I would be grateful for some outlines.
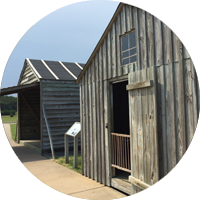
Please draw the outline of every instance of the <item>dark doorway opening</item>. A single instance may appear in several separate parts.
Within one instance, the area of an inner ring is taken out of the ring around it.
[[[112,171],[111,186],[124,192],[128,194],[131,194],[131,185],[128,180],[128,176],[129,176],[131,172],[130,151],[130,141],[129,118],[129,106],[128,91],[126,90],[126,86],[128,83],[128,81],[122,81],[124,82],[115,83],[112,85],[113,93],[113,119],[113,129],[111,134],[112,148],[111,146],[112,152],[112,162],[111,160]]]
[[[128,91],[126,90],[126,86],[128,83],[128,81],[123,81],[125,82],[121,82],[113,84],[113,122],[114,128],[113,132],[118,133],[126,134],[130,134],[129,129],[129,108]]]

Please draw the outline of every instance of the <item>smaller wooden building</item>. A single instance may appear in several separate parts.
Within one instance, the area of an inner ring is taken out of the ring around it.
[[[190,56],[185,47],[173,31],[161,21],[154,16],[145,11],[133,6],[120,3],[108,26],[87,62],[77,81],[80,85],[81,104],[82,174],[105,185],[114,187],[130,194],[134,194],[156,183],[171,171],[181,159],[189,146],[192,140],[196,128],[199,115],[200,103],[200,96],[198,80],[193,63]]]
[[[80,113],[79,86],[76,82],[76,80],[83,68],[84,64],[61,62],[27,59],[25,61],[19,80],[18,85],[10,88],[1,89],[1,95],[6,95],[14,93],[18,93],[18,141],[35,140],[39,140],[40,142],[39,147],[42,154],[51,150],[50,138],[51,136],[53,150],[59,150],[64,148],[64,134],[71,126],[75,122],[80,120]],[[69,141],[72,146],[74,141]]]

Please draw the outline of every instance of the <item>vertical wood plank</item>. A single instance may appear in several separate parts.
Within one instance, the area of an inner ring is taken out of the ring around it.
[[[105,38],[103,45],[103,53],[102,51],[103,55],[103,80],[106,80],[108,76],[107,61],[107,38]]]
[[[133,22],[132,19],[133,21],[132,12],[132,8],[130,6],[126,6],[126,15],[127,27],[127,31],[129,31],[133,30]],[[130,63],[128,66],[128,72],[132,72],[135,71],[134,68],[134,63]]]
[[[93,65],[92,70],[92,111],[93,117],[92,115],[93,126],[92,135],[93,133],[94,153],[94,180],[98,181],[98,167],[97,163],[98,158],[97,145],[97,113],[96,106],[97,108],[96,103],[96,81],[95,83],[96,79],[96,65],[94,65],[94,61],[93,60],[92,67]]]
[[[172,54],[172,44],[171,31],[166,26],[162,26],[163,28],[163,35],[164,47],[163,49],[165,69],[165,97],[166,105],[165,103],[166,109],[166,123],[167,145],[167,161],[168,159],[167,170],[170,171],[176,164],[176,148],[175,137],[176,139],[175,130],[175,117],[174,108],[175,110],[174,101],[174,90],[173,75]],[[175,168],[172,173],[168,175],[168,187],[169,191],[168,198],[172,198],[176,199],[178,198],[177,183],[177,168]],[[171,21],[170,16],[164,15],[162,15],[162,20],[171,27]]]
[[[88,91],[88,73],[89,75],[88,69],[85,74],[85,107],[86,121],[85,125],[86,127],[86,142],[87,150],[86,154],[87,160],[87,175],[90,179],[90,139],[89,124],[89,106]]]
[[[147,68],[147,48],[146,33],[146,29],[145,22],[146,24],[145,17],[145,11],[143,10],[138,9],[139,19],[139,30],[140,36],[139,34],[140,42],[140,58],[141,62],[140,65],[140,69],[143,69]]]
[[[186,111],[186,117],[187,125],[186,123],[187,137],[187,145],[188,147],[190,141],[193,136],[195,127],[197,122],[196,118],[197,114],[197,112],[196,114],[197,108],[195,104],[196,102],[196,90],[195,81],[194,70],[195,72],[194,65],[194,58],[190,57],[194,55],[194,39],[193,26],[193,22],[184,20],[182,20],[183,42],[184,43],[183,48],[184,69],[185,81],[185,93],[186,105],[185,103]],[[196,178],[199,176],[199,171],[198,156],[196,153],[196,149],[195,145],[198,140],[198,138],[194,138],[193,142],[191,143],[190,148],[188,152],[188,169],[189,183],[188,185],[189,191],[188,191],[190,200],[191,199],[198,199],[199,195],[199,179]]]
[[[165,102],[165,79],[164,66],[159,66],[161,67],[157,68],[157,76],[158,82],[157,86],[158,106],[158,132],[160,139],[161,137],[160,144],[159,142],[161,153],[160,151],[160,156],[162,160],[160,161],[161,167],[160,165],[160,170],[164,170],[160,172],[161,177],[162,176],[164,176],[168,173],[167,160],[167,144],[166,125],[166,117],[165,112],[166,114],[165,107],[166,109]]]
[[[98,79],[97,77],[99,77],[99,52],[98,53],[95,60],[96,74],[96,110],[97,118],[96,117],[97,123],[97,149],[98,153],[97,154],[97,164],[98,168],[97,177],[98,182],[102,183],[101,174],[102,176],[101,163],[101,140],[100,123],[100,116],[99,118],[100,110],[100,93],[99,78]]]
[[[102,47],[100,47],[99,54],[99,87],[99,111],[100,117],[99,115],[100,120],[100,124],[99,126],[100,130],[99,135],[100,133],[101,147],[100,145],[101,159],[101,163],[100,161],[102,171],[101,172],[101,179],[103,184],[106,185],[105,178],[105,145],[104,128],[104,115],[103,110],[104,112],[103,101],[103,81],[102,83],[103,75],[103,64],[102,51]]]
[[[145,89],[147,90],[146,93],[147,96],[145,100],[146,100],[146,107],[145,109],[146,115],[144,115],[144,119],[146,127],[146,133],[144,138],[145,140],[145,157],[144,161],[146,161],[145,164],[145,177],[146,183],[150,185],[151,183],[151,151],[150,134],[151,134],[150,127],[150,110],[152,109],[151,106],[151,97],[148,95],[151,95],[151,91],[149,89]],[[146,69],[146,79],[149,80],[150,80],[148,69]]]
[[[151,184],[155,184],[159,179],[159,173],[158,154],[158,148],[157,123],[157,98],[156,100],[157,93],[156,76],[156,72],[154,67],[153,66],[147,69],[148,71],[149,76],[148,76],[150,80],[154,80],[154,82],[153,87],[149,89],[151,93],[150,96],[149,94],[151,105],[150,103],[149,111],[151,115],[150,116],[150,130],[151,128],[150,137],[150,141],[151,147],[150,145],[151,159],[151,180]],[[151,133],[152,131],[152,135]]]
[[[131,164],[131,175],[136,177],[137,179],[138,177],[138,164],[137,147],[137,136],[136,129],[137,131],[136,116],[137,118],[136,111],[136,97],[137,91],[135,90],[130,90],[129,93],[129,105],[131,109],[129,109],[130,131],[130,142],[131,148],[130,146]],[[131,84],[135,82],[136,82],[136,73],[129,73],[128,78],[128,83]],[[136,193],[135,186],[132,184],[131,183],[132,194],[134,194]]]
[[[118,15],[116,23],[116,44],[117,58],[116,62],[117,66],[117,75],[120,76],[121,76],[122,72],[121,61],[121,47],[120,43],[121,39],[120,37],[121,33],[121,24],[120,26],[121,20],[120,15]]]
[[[175,117],[176,137],[176,149],[177,163],[182,158],[186,150],[186,141],[185,122],[185,115],[184,90],[183,65],[182,58],[183,60],[182,53],[182,44],[178,37],[173,33],[173,50],[174,70],[174,77],[175,99]]]
[[[136,71],[140,69],[140,64],[141,66],[140,61],[140,52],[139,37],[139,32],[138,17],[138,10],[135,6],[133,9],[134,25],[135,31],[136,41],[137,57],[137,68],[135,69]]]
[[[79,90],[80,94],[80,114],[81,130],[81,164],[82,162],[81,168],[81,172],[83,176],[84,174],[84,161],[83,163],[84,157],[83,159],[84,151],[84,145],[83,140],[84,142],[83,133],[83,125],[84,127],[83,122],[83,117],[84,119],[83,112],[83,94],[82,90],[83,92],[82,83],[83,79],[81,79],[80,85],[79,89],[80,87],[80,92]]]
[[[103,89],[104,95],[104,124],[105,128],[104,126],[105,132],[105,158],[106,168],[105,172],[106,178],[106,185],[109,186],[110,186],[111,171],[109,170],[111,170],[110,163],[111,162],[110,157],[110,151],[109,134],[110,136],[109,128],[110,124],[109,123],[109,110],[108,110],[109,108],[108,101],[109,103],[108,98],[108,83],[105,79],[104,84],[104,91]]]
[[[143,120],[144,106],[142,106],[143,104],[143,92],[140,88],[140,90],[138,90],[137,104],[138,110],[137,108],[138,114],[137,119],[137,123],[138,129],[137,127],[138,143],[138,152],[139,172],[139,179],[142,181],[144,181],[144,167],[143,163],[144,151],[144,143],[143,145],[144,139],[143,137],[144,133]],[[143,81],[142,80],[142,72],[144,72],[140,70],[136,75],[137,82]]]
[[[161,22],[155,17],[161,18],[161,14],[157,13],[152,13],[156,16],[154,17],[153,18],[153,23],[154,43],[154,52],[155,54],[154,65],[158,67],[157,70],[157,81],[158,85],[157,90],[158,110],[158,118],[159,146],[160,166],[162,166],[160,172],[160,177],[162,177],[167,174],[167,147],[166,143],[167,139],[166,132],[166,127],[165,120],[166,122],[165,103],[166,105],[165,98],[165,93],[164,66],[162,66],[163,62],[163,50],[162,33]],[[160,193],[164,195],[163,196],[164,199],[168,199],[168,179],[166,178],[161,182],[160,183]],[[150,54],[149,56],[149,65],[150,63]]]
[[[107,62],[108,74],[107,78],[110,79],[112,76],[112,68],[111,64],[112,66],[111,61],[111,54],[112,56],[111,51],[111,33],[109,30],[107,38],[107,57],[108,61]]]
[[[94,151],[93,134],[92,117],[92,74],[93,76],[91,68],[94,66],[91,65],[88,70],[88,74],[89,72],[90,76],[88,76],[88,85],[89,83],[88,88],[88,93],[89,99],[87,100],[89,100],[88,104],[89,110],[88,108],[89,115],[89,119],[88,117],[89,123],[89,127],[88,125],[89,130],[90,148],[90,171],[91,179],[94,179]]]
[[[148,58],[148,67],[153,66],[155,65],[154,58],[155,54],[154,56],[154,35],[153,20],[153,16],[147,12],[146,15],[147,32],[147,48],[148,52],[147,50]]]
[[[85,112],[86,108],[85,104],[86,106],[85,101],[85,75],[84,73],[82,80],[82,100],[83,104],[82,102],[83,108],[83,126],[81,127],[82,129],[82,133],[81,138],[82,136],[83,150],[83,158],[84,172],[83,172],[86,177],[87,172],[87,168],[86,157],[87,153],[86,155],[87,150],[86,141],[86,131],[85,127],[86,129],[85,123],[86,125],[86,114]]]
[[[141,89],[141,107],[143,104],[142,111],[142,116],[143,136],[143,163],[144,177],[143,181],[146,183],[150,184],[150,154],[149,156],[150,151],[150,147],[149,142],[150,144],[149,137],[149,108],[148,106],[150,102],[148,99],[148,90],[150,89],[143,88],[145,89]],[[144,81],[149,80],[147,74],[146,67],[145,69],[141,71],[141,80],[139,81]]]
[[[155,39],[155,66],[159,66],[163,65],[163,54],[162,33],[161,21],[155,17],[154,18],[154,31],[155,37],[154,35]]]
[[[126,13],[125,15],[126,11],[125,5],[124,4],[121,12],[121,25],[122,31],[122,35],[127,31],[126,28]]]
[[[115,31],[116,27],[116,23],[114,21],[112,28],[112,33],[111,31],[112,37],[111,35],[112,49],[112,78],[116,77],[117,76],[117,72],[116,59],[116,29]]]
[[[131,11],[131,6],[129,5],[125,5],[125,7],[126,13],[125,11],[126,17],[126,22],[127,32],[131,30],[132,26],[132,22]]]

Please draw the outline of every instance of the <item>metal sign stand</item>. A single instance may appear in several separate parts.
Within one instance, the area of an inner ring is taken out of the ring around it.
[[[69,163],[69,136],[74,137],[74,168],[77,168],[78,166],[78,138],[80,134],[81,129],[80,126],[80,122],[75,122],[67,132],[66,131],[64,138],[65,136],[65,163]]]

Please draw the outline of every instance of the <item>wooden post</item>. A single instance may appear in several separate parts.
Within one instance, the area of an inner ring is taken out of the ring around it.
[[[17,118],[18,124],[17,130],[18,128],[17,132],[18,136],[17,134],[17,143],[20,143],[20,130],[21,126],[20,125],[20,105],[21,97],[20,99],[21,96],[19,92],[17,95],[17,116],[18,114]]]
[[[65,163],[69,163],[69,136],[65,134],[64,138],[65,136]]]
[[[45,120],[48,133],[49,137],[50,145],[52,154],[52,158],[55,159],[54,149],[53,146],[53,142],[51,136],[50,129],[46,115],[45,108],[44,109],[44,104],[41,106],[43,107],[43,111]]]
[[[15,139],[16,143],[17,142],[17,138],[18,128],[18,118],[17,120],[16,126]]]

